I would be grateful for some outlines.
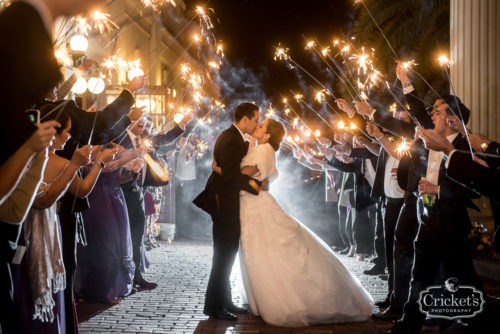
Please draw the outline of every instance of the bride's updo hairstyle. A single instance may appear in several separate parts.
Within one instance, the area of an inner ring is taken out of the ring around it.
[[[280,144],[285,134],[285,129],[283,125],[279,122],[269,117],[267,125],[266,133],[270,135],[268,142],[273,148],[276,151],[278,151],[280,147]]]

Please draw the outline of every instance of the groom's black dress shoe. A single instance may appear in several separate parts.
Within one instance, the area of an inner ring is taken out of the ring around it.
[[[389,307],[390,303],[390,299],[388,298],[387,298],[382,301],[376,302],[375,305],[381,308],[385,308]]]
[[[382,312],[377,312],[372,315],[372,317],[377,319],[391,321],[401,319],[402,315],[402,312],[400,311],[393,310],[390,308],[389,308]]]
[[[237,316],[231,313],[224,309],[218,310],[210,310],[204,309],[203,313],[211,318],[212,318],[229,321],[234,321],[238,320]]]
[[[227,306],[226,305],[225,310],[226,310],[232,313],[237,314],[249,314],[249,313],[248,309],[236,306],[237,305],[232,304]]]
[[[385,267],[383,266],[376,265],[371,268],[367,270],[364,271],[364,274],[369,275],[378,275],[385,274]]]

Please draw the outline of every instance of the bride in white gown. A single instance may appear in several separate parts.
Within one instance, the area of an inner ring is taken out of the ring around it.
[[[240,261],[243,281],[251,311],[254,315],[262,317],[265,322],[274,325],[289,327],[352,321],[362,321],[368,319],[371,314],[372,297],[362,286],[358,279],[348,270],[323,241],[305,226],[285,212],[269,192],[261,191],[257,196],[241,191],[240,198],[241,242]],[[277,177],[276,154],[285,132],[282,124],[272,119],[267,119],[253,134],[260,144],[250,150],[241,163],[243,174],[246,166],[257,166],[260,171],[252,176],[261,181],[267,178],[271,180]],[[303,204],[307,207],[307,197]]]

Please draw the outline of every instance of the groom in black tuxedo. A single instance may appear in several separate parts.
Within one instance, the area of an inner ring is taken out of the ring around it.
[[[260,190],[261,182],[241,173],[240,166],[242,159],[247,153],[249,144],[244,135],[253,133],[259,123],[259,109],[257,105],[250,103],[241,103],[234,111],[234,124],[220,134],[216,141],[214,149],[214,161],[221,170],[221,175],[215,172],[212,173],[207,182],[205,190],[192,202],[211,215],[213,222],[213,261],[205,299],[204,314],[214,318],[225,320],[238,320],[234,313],[249,313],[246,309],[235,306],[232,302],[231,290],[229,278],[234,260],[238,250],[240,235],[240,210],[239,193],[242,189],[256,196]]]

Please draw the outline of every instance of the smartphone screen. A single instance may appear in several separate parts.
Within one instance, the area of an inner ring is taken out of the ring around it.
[[[40,111],[37,109],[27,109],[26,111],[28,118],[33,124],[38,125],[40,122]]]

